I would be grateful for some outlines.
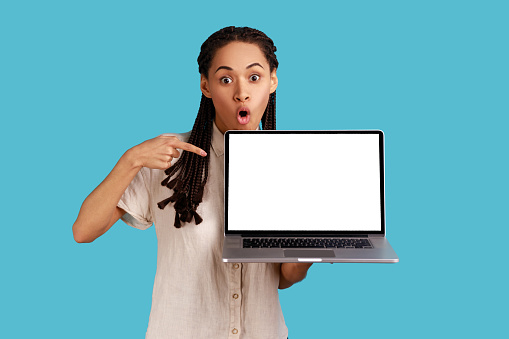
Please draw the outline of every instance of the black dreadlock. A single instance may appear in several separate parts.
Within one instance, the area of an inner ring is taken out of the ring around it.
[[[164,172],[169,176],[160,183],[174,191],[173,195],[157,204],[160,209],[164,209],[169,203],[173,203],[176,212],[174,226],[179,229],[184,221],[188,223],[194,218],[196,224],[200,224],[203,220],[195,211],[202,200],[205,186],[207,182],[213,121],[215,117],[215,110],[212,99],[206,97],[202,94],[199,110],[188,142],[206,151],[208,156],[202,157],[194,153],[185,151],[176,163]],[[270,66],[271,72],[278,67],[278,62],[275,54],[276,50],[273,41],[262,32],[248,27],[238,27],[230,26],[213,33],[202,45],[200,54],[198,58],[199,72],[207,78],[212,60],[217,50],[231,42],[236,41],[256,44],[264,54]],[[275,112],[276,92],[270,94],[268,104],[261,121],[263,130],[276,130]]]

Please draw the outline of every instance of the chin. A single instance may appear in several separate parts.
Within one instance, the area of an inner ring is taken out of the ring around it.
[[[235,125],[235,128],[232,129],[239,130],[256,130],[260,124],[260,121],[257,122],[259,123],[254,123],[251,121],[247,124],[241,124],[237,122]]]

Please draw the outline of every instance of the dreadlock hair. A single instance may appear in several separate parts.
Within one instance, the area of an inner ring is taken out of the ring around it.
[[[176,212],[174,226],[179,229],[184,222],[189,223],[194,218],[196,225],[200,224],[203,220],[195,211],[202,200],[208,176],[213,121],[215,117],[215,109],[211,98],[207,98],[202,94],[199,110],[188,142],[208,152],[206,157],[201,157],[194,153],[185,151],[176,163],[164,171],[167,176],[160,184],[174,191],[172,195],[157,204],[160,209],[164,209],[169,203],[173,203]],[[197,60],[200,74],[207,77],[210,69],[212,60],[217,50],[234,41],[256,44],[264,54],[270,66],[271,72],[279,66],[275,53],[277,49],[272,40],[261,31],[247,27],[239,27],[229,26],[214,33],[202,44],[200,53]],[[275,111],[276,95],[274,91],[270,95],[268,103],[261,121],[263,130],[276,130],[276,124]]]

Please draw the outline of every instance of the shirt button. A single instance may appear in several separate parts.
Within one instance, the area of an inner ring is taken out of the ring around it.
[[[238,331],[235,327],[232,331],[233,334],[237,334],[238,332]]]
[[[233,269],[238,269],[239,268],[239,264],[237,263],[236,264],[235,263],[233,267],[235,268]]]
[[[239,295],[237,294],[233,294],[233,298],[236,299],[238,299]]]

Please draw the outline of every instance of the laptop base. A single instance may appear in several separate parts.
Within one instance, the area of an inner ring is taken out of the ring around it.
[[[322,249],[312,248],[309,249],[305,248],[241,248],[242,240],[242,236],[226,236],[223,248],[223,262],[246,263],[284,263],[288,262],[293,263],[305,262],[318,263],[396,263],[400,260],[385,237],[370,238],[373,245],[372,249],[340,248],[326,248]]]

